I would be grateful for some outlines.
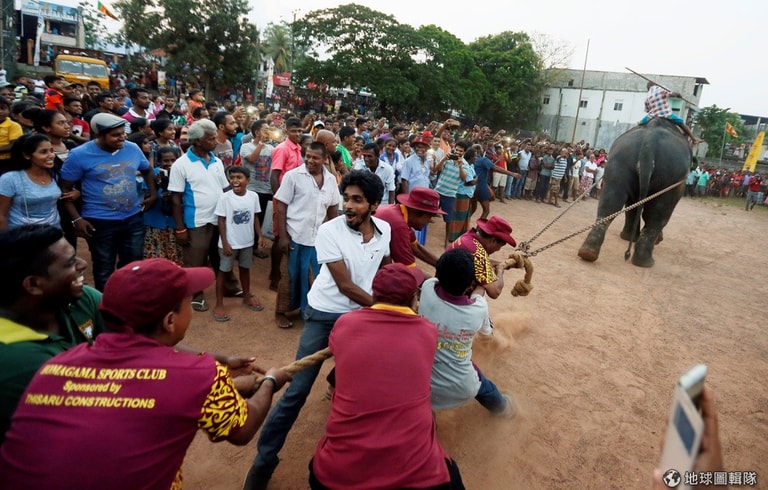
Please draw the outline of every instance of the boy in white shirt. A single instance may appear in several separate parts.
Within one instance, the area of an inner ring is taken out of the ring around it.
[[[238,264],[240,280],[243,293],[243,305],[254,311],[261,311],[264,307],[250,291],[250,269],[252,262],[254,244],[257,237],[261,248],[265,245],[259,222],[256,216],[261,211],[258,196],[255,192],[246,189],[250,179],[250,170],[241,166],[233,166],[226,169],[231,189],[220,196],[214,213],[218,218],[220,264],[216,282],[216,303],[213,313],[215,321],[224,322],[231,320],[224,308],[223,301],[225,285],[225,273],[232,271],[235,259]]]

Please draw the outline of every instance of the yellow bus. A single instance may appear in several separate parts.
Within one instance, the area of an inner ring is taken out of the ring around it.
[[[102,60],[89,57],[64,54],[60,54],[56,56],[54,63],[54,71],[55,75],[60,76],[71,83],[80,83],[85,84],[89,81],[93,80],[98,82],[104,90],[110,90],[109,75],[109,71],[106,63]]]

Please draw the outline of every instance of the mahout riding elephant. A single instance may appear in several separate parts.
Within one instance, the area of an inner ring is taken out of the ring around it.
[[[684,180],[691,166],[692,156],[690,144],[673,122],[662,118],[654,118],[645,125],[632,128],[617,138],[609,150],[609,159],[604,176],[603,189],[600,197],[597,216],[598,220],[621,210],[624,205],[629,206],[673,184]],[[625,224],[621,235],[622,239],[633,241],[637,239],[632,257],[632,264],[642,267],[654,266],[653,251],[654,245],[662,239],[662,233],[684,191],[684,181],[678,186],[636,208],[625,213]],[[578,252],[579,257],[588,261],[596,261],[610,221],[591,229]],[[638,213],[642,213],[643,227],[641,232]]]

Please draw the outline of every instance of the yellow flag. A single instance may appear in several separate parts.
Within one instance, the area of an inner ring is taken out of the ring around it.
[[[738,133],[736,131],[730,123],[726,122],[726,126],[725,131],[733,137],[735,138],[738,137]]]
[[[765,134],[762,130],[757,136],[751,147],[750,151],[744,163],[743,170],[747,170],[751,172],[755,172],[757,162],[759,155],[762,150],[762,146]]]

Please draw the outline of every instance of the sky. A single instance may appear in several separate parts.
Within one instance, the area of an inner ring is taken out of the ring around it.
[[[768,16],[768,1],[750,0],[684,2],[680,0],[646,0],[632,6],[613,0],[526,2],[514,2],[495,0],[475,0],[458,9],[453,2],[419,2],[400,0],[371,1],[357,0],[353,3],[393,16],[398,22],[415,26],[435,24],[467,43],[481,37],[508,31],[544,34],[549,38],[572,49],[568,68],[582,69],[586,58],[586,69],[627,73],[626,67],[645,75],[656,74],[705,78],[710,84],[704,86],[700,103],[701,107],[716,106],[741,114],[768,117],[768,63],[760,56],[768,46],[766,23]],[[294,10],[298,19],[314,10],[337,7],[347,2],[328,0],[293,0],[250,0],[252,20],[262,31],[269,22],[292,22]],[[666,87],[675,92],[677,87]]]

